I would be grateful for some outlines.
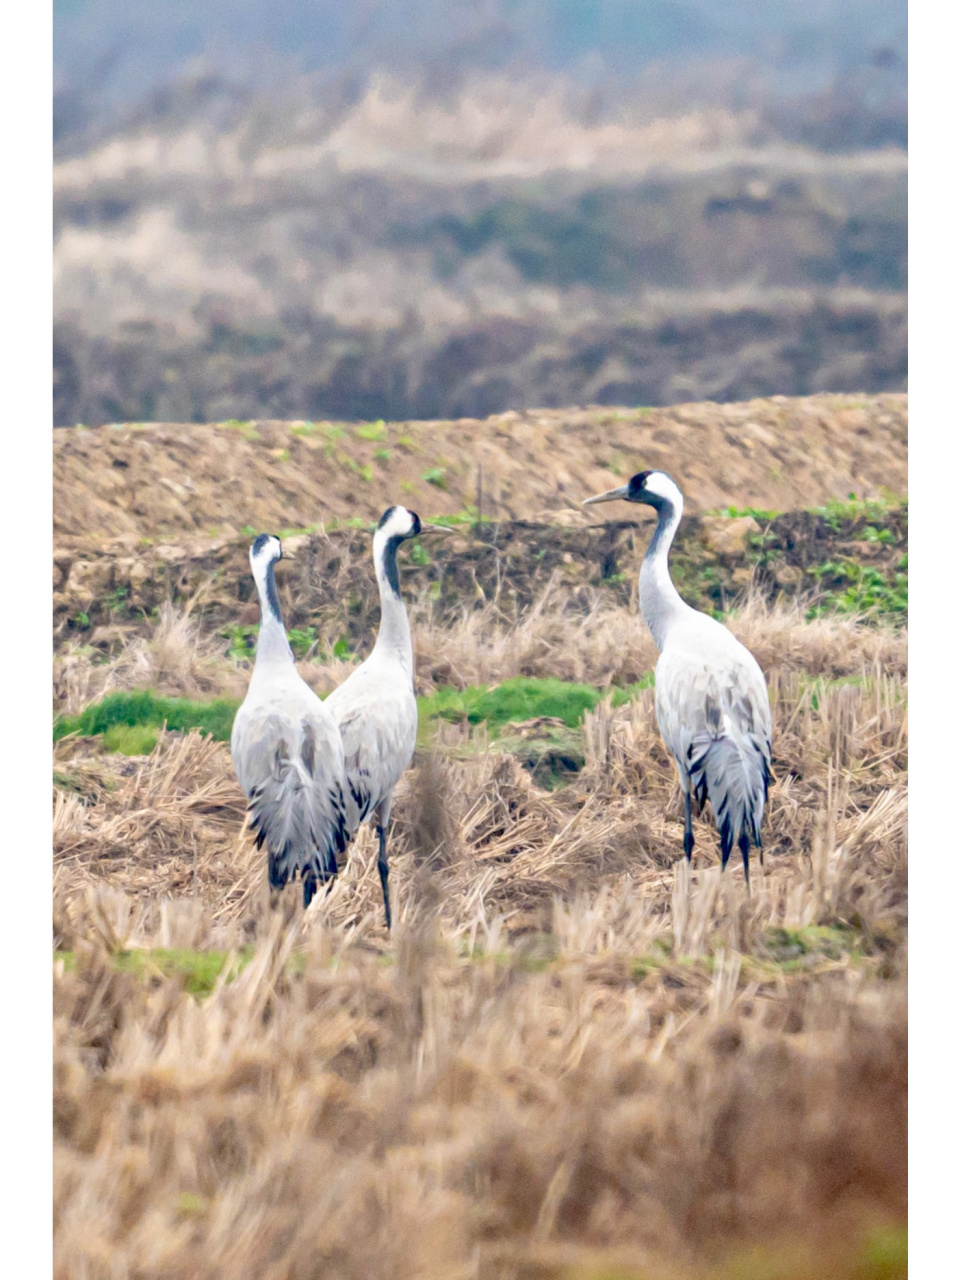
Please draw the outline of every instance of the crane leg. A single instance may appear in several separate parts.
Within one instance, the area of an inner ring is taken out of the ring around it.
[[[301,877],[303,896],[303,904],[304,908],[308,907],[316,893],[318,886],[318,877],[316,871],[310,867],[305,867],[301,873]],[[337,869],[324,868],[320,874],[319,881],[325,884],[327,893],[332,887],[337,875]]]
[[[684,793],[684,808],[685,820],[684,841],[683,845],[685,854],[688,862],[691,861],[692,853],[694,846],[694,840],[692,828],[692,799],[689,791]]]
[[[746,886],[748,897],[750,894],[749,862],[750,844],[750,839],[748,834],[744,831],[740,836],[738,841],[743,863]]]
[[[382,890],[387,930],[391,930],[391,914],[388,882],[389,870],[386,846],[386,832],[389,819],[389,809],[382,805],[378,811],[377,835],[379,840],[378,869]]]

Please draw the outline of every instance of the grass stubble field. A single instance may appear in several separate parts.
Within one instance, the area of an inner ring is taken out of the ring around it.
[[[396,929],[384,933],[372,834],[359,834],[335,888],[303,914],[295,885],[272,912],[225,743],[196,731],[151,731],[135,741],[70,734],[54,747],[55,1276],[59,1277],[406,1278],[553,1280],[813,1280],[826,1275],[871,1280],[906,1275],[907,630],[889,619],[822,613],[746,591],[727,621],[762,663],[772,695],[775,776],[765,828],[766,867],[754,867],[751,899],[734,864],[721,879],[713,823],[698,821],[692,871],[681,857],[682,818],[675,774],[657,735],[649,677],[656,651],[637,614],[600,597],[579,612],[549,589],[517,618],[487,605],[437,619],[426,592],[411,604],[422,715],[421,747],[398,793],[391,859]],[[106,653],[67,643],[55,655],[55,710],[72,715],[110,691],[150,689],[169,697],[237,700],[246,666],[176,603]],[[343,679],[350,661],[323,644],[300,668],[321,694]]]

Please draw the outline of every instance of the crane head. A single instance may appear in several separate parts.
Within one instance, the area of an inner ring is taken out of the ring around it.
[[[277,561],[283,557],[282,547],[279,538],[270,534],[260,534],[255,540],[250,549],[251,564],[262,563],[271,563]]]
[[[682,494],[672,479],[662,471],[648,470],[635,474],[627,484],[591,497],[583,501],[582,505],[588,505],[620,499],[631,502],[649,505],[658,510],[662,507],[669,506],[682,511]]]
[[[397,505],[389,508],[384,512],[377,526],[377,534],[382,531],[384,540],[400,542],[427,533],[443,533],[450,532],[445,527],[422,522],[417,514],[401,506]]]

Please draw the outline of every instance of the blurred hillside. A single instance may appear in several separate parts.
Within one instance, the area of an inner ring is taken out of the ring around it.
[[[157,1],[126,10],[110,0],[75,0],[56,6],[55,423],[246,418],[412,418],[474,416],[533,406],[645,404],[833,391],[902,390],[906,384],[906,204],[905,23],[896,4],[781,4],[742,0],[720,13],[702,3],[420,3],[400,25],[384,4],[207,5],[195,13]]]

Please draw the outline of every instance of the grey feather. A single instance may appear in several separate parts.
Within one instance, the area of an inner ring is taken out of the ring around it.
[[[267,846],[269,885],[280,889],[298,872],[302,881],[304,905],[308,905],[319,882],[329,882],[338,873],[337,857],[348,844],[344,791],[345,781],[343,743],[332,715],[297,672],[281,619],[268,538],[259,538],[250,557],[261,605],[261,623],[255,667],[246,696],[236,715],[231,736],[231,754],[237,777],[248,799],[250,821],[260,847]],[[273,539],[277,558],[280,553],[278,540]]]
[[[326,882],[337,875],[337,855],[345,850],[347,842],[346,817],[343,790],[342,747],[329,717],[320,718],[306,697],[294,697],[279,707],[276,702],[244,704],[236,718],[231,744],[236,771],[248,798],[251,827],[256,834],[258,847],[265,845],[268,853],[268,875],[271,886],[281,888],[298,872],[303,883],[305,900],[309,901],[318,882]],[[320,700],[304,685],[305,692],[322,708]]]
[[[771,716],[765,678],[753,655],[721,623],[683,602],[669,574],[668,553],[682,515],[683,496],[672,480],[660,471],[638,473],[624,486],[587,501],[607,501],[620,498],[653,506],[657,512],[657,526],[640,570],[639,593],[642,613],[660,652],[655,674],[655,694],[658,725],[664,742],[674,759],[686,805],[685,847],[688,858],[694,843],[690,826],[690,802],[710,803],[720,837],[723,866],[735,844],[740,849],[749,886],[749,845],[761,847],[761,826],[771,778]]]
[[[419,517],[399,506],[386,511],[374,535],[374,560],[380,594],[381,618],[376,644],[371,654],[324,703],[339,728],[344,750],[346,830],[351,839],[364,820],[376,819],[380,843],[378,861],[387,927],[392,923],[388,885],[387,835],[394,788],[413,758],[417,734],[417,707],[413,689],[413,651],[407,615],[399,590],[396,551],[400,542],[421,532]]]

